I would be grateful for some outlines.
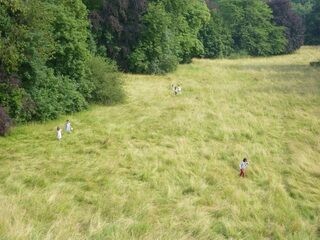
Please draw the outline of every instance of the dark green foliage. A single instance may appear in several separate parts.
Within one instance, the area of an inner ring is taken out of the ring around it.
[[[305,40],[306,44],[315,45],[319,45],[320,43],[320,1],[316,1],[313,7],[311,12],[307,15],[306,20],[306,33]]]
[[[143,73],[153,73],[160,74],[172,71],[177,67],[179,61],[176,50],[178,47],[178,43],[175,36],[170,28],[171,24],[171,17],[165,10],[163,4],[159,3],[153,3],[149,5],[148,13],[144,17],[143,23],[145,27],[138,45],[130,57],[130,70],[134,72]]]
[[[209,21],[209,13],[208,9],[203,1],[195,0],[188,1],[176,0],[161,0],[149,4],[148,11],[144,17],[142,22],[144,29],[140,36],[139,41],[134,51],[130,56],[130,70],[135,72],[160,74],[175,70],[178,63],[190,63],[193,57],[203,53],[203,46],[201,42],[198,38],[198,34],[203,25]]]
[[[287,45],[284,53],[290,53],[298,49],[303,45],[304,37],[304,26],[301,18],[297,14],[292,11],[290,0],[272,0],[268,3],[273,12],[274,19],[275,23],[279,26],[283,26],[285,29],[285,35],[287,39]]]
[[[54,17],[52,22],[53,38],[56,45],[54,53],[48,63],[48,66],[52,68],[57,75],[62,75],[74,80],[77,81],[78,87],[76,90],[80,91],[86,98],[89,97],[92,87],[87,79],[88,77],[88,68],[86,65],[90,55],[88,48],[89,31],[88,30],[89,24],[88,24],[86,8],[81,1],[65,1],[59,6],[60,1],[56,1],[56,7],[51,6],[51,10]]]
[[[139,36],[142,30],[141,19],[143,14],[146,12],[147,4],[147,0],[102,0],[100,4],[93,6],[92,1],[85,1],[90,8],[94,8],[90,13],[90,18],[94,35],[98,45],[98,52],[107,51],[102,55],[107,55],[118,63],[119,67],[123,70],[128,70],[128,57],[132,51],[134,46],[137,44]]]
[[[234,45],[234,49],[237,51],[246,51],[248,54],[257,56],[260,55],[272,55],[282,53],[286,46],[287,42],[284,36],[283,28],[274,25],[271,20],[272,18],[272,12],[271,10],[264,1],[256,0],[221,0],[219,3],[219,11],[226,25],[230,28]]]
[[[124,99],[124,92],[122,84],[123,83],[121,77],[120,73],[118,71],[116,64],[110,60],[98,56],[96,57],[92,57],[89,62],[89,66],[91,71],[91,75],[90,78],[92,79],[94,86],[94,90],[92,96],[92,101],[99,103],[106,104],[112,104],[122,102]]]
[[[103,6],[104,0],[83,0],[84,4],[86,5],[89,10],[98,10],[102,8]]]
[[[0,103],[15,121],[27,121],[32,119],[41,120],[53,119],[61,114],[79,111],[86,108],[94,93],[93,91],[98,89],[90,79],[91,73],[88,64],[90,57],[90,49],[95,50],[94,44],[89,45],[90,41],[89,24],[87,17],[87,11],[81,0],[48,0],[44,1],[32,0],[26,1],[0,1],[0,70],[1,74],[0,89]]]
[[[298,15],[302,17],[303,20],[305,20],[305,17],[310,13],[312,8],[314,4],[317,0],[291,0],[293,9]]]
[[[208,58],[214,58],[228,56],[232,53],[232,46],[233,42],[230,30],[225,26],[223,21],[219,14],[218,14],[217,10],[211,10],[211,18],[210,20],[199,33],[199,38],[202,42],[204,46],[204,56]]]
[[[21,81],[13,76],[8,76],[2,72],[0,75],[0,100],[1,106],[5,108],[8,113],[15,121],[20,122],[31,120],[35,108],[34,103],[30,97],[26,92],[21,86]]]
[[[198,33],[203,27],[210,19],[210,14],[208,9],[204,1],[198,0],[191,0],[187,1],[181,0],[160,0],[159,2],[163,3],[166,11],[171,17],[171,24],[170,29],[174,35],[177,46],[175,50],[179,59],[180,63],[190,63],[193,57],[204,53],[202,42],[198,38]]]
[[[11,123],[11,120],[7,113],[5,112],[4,108],[0,106],[0,136],[5,136],[9,131]]]
[[[36,111],[34,115],[34,119],[39,120],[44,120],[53,119],[64,113],[70,113],[79,111],[87,107],[87,103],[84,97],[77,89],[77,82],[68,78],[68,77],[59,75],[55,75],[53,70],[44,66],[32,64],[33,70],[29,80],[31,84],[27,89],[36,105]]]

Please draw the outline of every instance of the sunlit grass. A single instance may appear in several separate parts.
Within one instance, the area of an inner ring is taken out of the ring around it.
[[[0,138],[0,239],[319,239],[320,229],[320,69],[309,66],[309,62],[320,58],[320,47],[305,47],[294,55],[280,56],[268,58],[254,58],[231,60],[194,60],[193,64],[180,66],[175,73],[165,76],[126,75],[127,103],[113,107],[93,106],[90,110],[43,124],[32,124],[16,127],[8,138]],[[55,139],[55,130],[58,124],[61,128],[67,118],[71,120],[74,130],[73,134],[64,134],[61,143]],[[247,178],[243,179],[238,178],[238,165],[243,157],[248,157],[250,161]],[[182,84],[184,94],[174,97],[169,90],[172,82]]]

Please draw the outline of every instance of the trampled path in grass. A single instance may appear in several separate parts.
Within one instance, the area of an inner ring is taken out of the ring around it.
[[[309,67],[309,62],[320,59],[320,47],[304,47],[295,54],[266,58],[251,58],[232,60],[203,60],[195,59],[191,65],[183,65],[174,73],[164,76],[125,75],[125,86],[128,97],[125,104],[110,107],[92,106],[88,111],[68,116],[43,124],[36,123],[16,127],[7,138],[0,138],[0,239],[320,239],[320,69]],[[66,119],[70,119],[75,130],[71,135],[63,133],[63,140],[59,143],[55,138],[55,127],[62,127]],[[248,157],[250,161],[247,177],[243,179],[238,178],[238,166],[243,157]],[[170,87],[173,82],[182,84],[184,94],[177,96],[171,94]]]

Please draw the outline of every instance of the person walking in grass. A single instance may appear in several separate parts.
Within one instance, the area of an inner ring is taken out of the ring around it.
[[[244,177],[245,175],[245,171],[249,163],[245,157],[242,162],[240,164],[240,177]]]
[[[172,84],[172,88],[175,96],[176,95],[181,94],[182,90],[181,86],[179,84],[177,85]]]
[[[177,87],[177,91],[180,95],[182,92],[182,88],[179,83]]]
[[[179,86],[175,86],[174,91],[175,95],[178,95],[179,92],[178,87]]]
[[[69,133],[72,133],[70,132],[74,129],[71,127],[71,122],[68,120],[67,119],[65,126],[65,131]]]
[[[57,127],[57,139],[60,141],[62,138],[62,129],[59,127]]]

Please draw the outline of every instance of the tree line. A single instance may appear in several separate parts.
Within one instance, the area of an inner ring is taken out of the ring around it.
[[[123,101],[125,97],[118,68],[122,71],[151,74],[162,74],[175,70],[179,63],[190,63],[193,57],[217,58],[239,55],[265,56],[290,53],[297,49],[305,42],[309,44],[319,44],[320,2],[315,0],[240,0],[86,0],[0,0],[0,134],[4,134],[12,122],[18,123],[34,120],[42,121],[55,118],[59,115],[83,110],[91,103],[111,104]]]

